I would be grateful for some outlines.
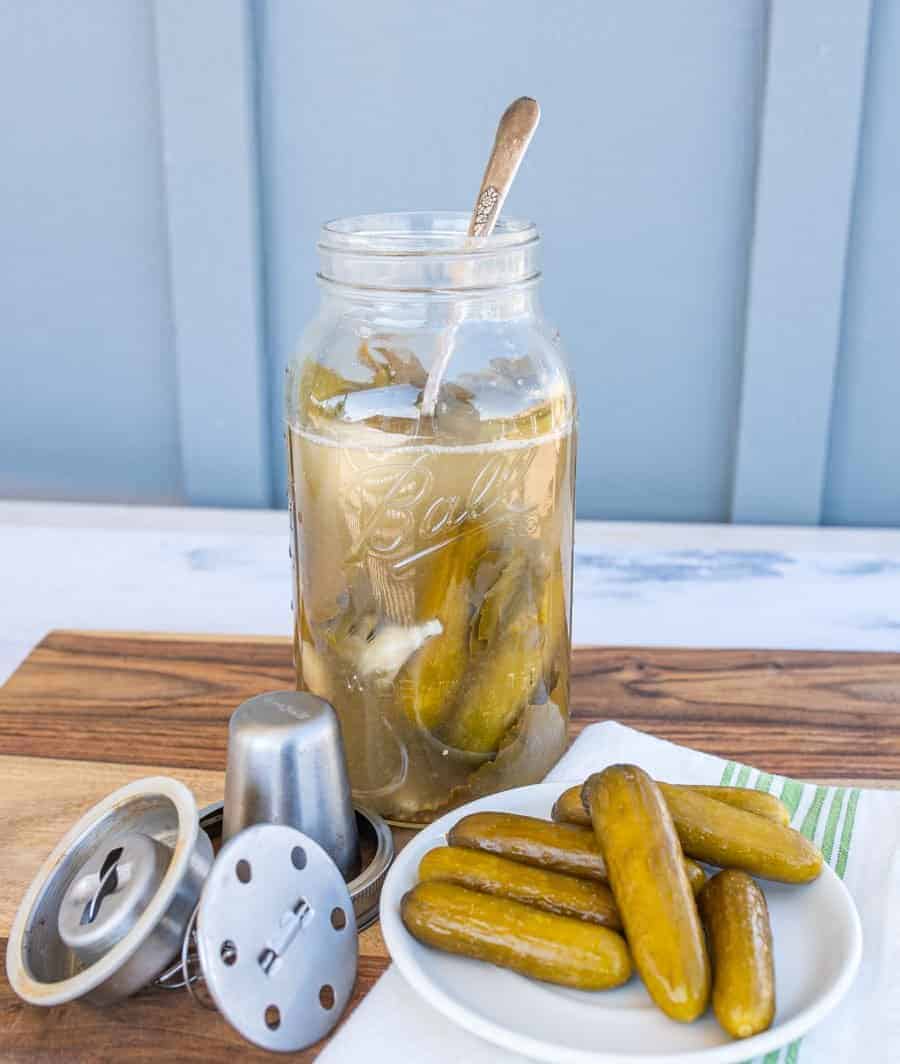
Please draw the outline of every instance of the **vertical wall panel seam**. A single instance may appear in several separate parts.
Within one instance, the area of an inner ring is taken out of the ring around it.
[[[858,190],[867,115],[864,105],[858,123],[856,146],[856,158],[852,185],[850,193],[850,208],[847,233],[844,249],[843,274],[838,341],[832,376],[832,399],[829,420],[829,433],[825,448],[820,509],[820,524],[824,522],[826,496],[832,448],[834,442],[831,427],[841,358],[846,351],[847,335],[847,310],[849,275],[851,266],[857,215]],[[869,32],[866,50],[862,92],[864,104],[868,97],[871,66],[873,14],[870,10]],[[868,0],[872,5],[878,0]]]
[[[161,191],[161,204],[163,227],[161,238],[163,253],[162,267],[167,319],[165,340],[167,347],[167,356],[173,364],[171,370],[175,395],[176,415],[175,424],[177,457],[179,476],[179,504],[186,501],[182,431],[181,398],[178,383],[177,358],[177,326],[173,294],[172,261],[170,234],[171,222],[169,216],[170,206],[166,187],[165,135],[162,106],[160,61],[159,56],[159,37],[156,31],[156,12],[152,10],[150,16],[151,27],[152,71],[149,90],[155,94],[154,102],[159,144],[158,172]]]
[[[743,273],[742,280],[743,294],[739,322],[736,328],[740,376],[732,415],[733,419],[731,434],[729,438],[731,471],[729,495],[725,505],[728,514],[722,518],[733,520],[733,504],[737,475],[737,462],[741,415],[744,393],[744,365],[746,354],[746,338],[749,317],[753,251],[757,228],[757,198],[766,85],[769,67],[770,36],[773,0],[766,0],[765,29],[765,39],[762,51],[761,72],[758,97],[754,102],[754,146],[753,150],[748,232],[742,261]]]
[[[274,372],[274,367],[270,307],[271,281],[265,222],[266,190],[264,175],[262,62],[264,57],[260,36],[261,32],[260,19],[264,17],[264,8],[251,2],[249,9],[249,38],[251,51],[252,75],[251,79],[255,150],[254,157],[256,184],[256,229],[259,249],[258,264],[259,323],[261,342],[260,354],[263,377],[263,393],[266,413],[264,424],[266,429],[264,443],[266,459],[269,468],[270,506],[282,509],[287,503],[287,488],[285,484],[278,484],[275,472],[274,449],[283,438],[281,419],[272,416],[278,385]]]
[[[846,268],[859,150],[871,10],[870,0],[847,6],[843,0],[774,0],[771,4],[744,340],[744,358],[732,497],[732,520],[814,524],[820,521],[837,359],[841,340]]]
[[[278,506],[278,492],[275,485],[270,452],[270,429],[272,381],[269,360],[267,297],[268,280],[262,214],[263,182],[260,125],[260,80],[259,73],[260,53],[257,35],[257,20],[260,8],[253,0],[241,0],[245,10],[247,85],[249,96],[250,147],[249,160],[253,193],[251,205],[255,238],[255,296],[258,343],[256,351],[261,404],[260,412],[261,456],[265,489],[265,506]]]

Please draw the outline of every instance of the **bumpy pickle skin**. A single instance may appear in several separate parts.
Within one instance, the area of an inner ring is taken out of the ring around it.
[[[735,1038],[746,1038],[768,1029],[772,1024],[775,1012],[775,983],[771,929],[765,897],[753,878],[738,870],[724,870],[710,880],[698,898],[702,920],[707,933],[713,968],[712,1006],[716,1017],[723,1029]]]
[[[474,849],[530,865],[600,882],[607,883],[607,868],[593,829],[576,825],[562,824],[518,814],[499,812],[482,812],[463,817],[448,833],[448,841],[452,846]],[[683,864],[693,891],[700,891],[705,881],[705,873],[695,862],[686,860]]]
[[[516,862],[493,854],[454,846],[442,846],[429,851],[419,865],[419,882],[437,880],[454,884],[534,906],[541,910],[575,918],[619,931],[622,925],[610,890],[605,884]]]
[[[603,990],[621,985],[630,978],[632,968],[628,948],[623,938],[612,930],[568,917],[549,913],[507,898],[496,897],[445,882],[429,881],[418,884],[401,900],[401,917],[406,928],[420,942],[442,950],[489,962],[539,980],[582,990]]]
[[[755,814],[688,790],[670,790],[666,799],[684,852],[693,858],[723,868],[737,868],[760,878],[795,884],[807,883],[817,878],[822,868],[822,852],[798,831]]]
[[[583,797],[606,862],[610,884],[623,923],[635,965],[655,1003],[671,1018],[681,1022],[692,1022],[706,1011],[710,990],[710,969],[704,936],[691,888],[683,864],[681,850],[671,817],[659,788],[647,774],[634,765],[614,765],[586,780]]]
[[[790,814],[784,803],[774,796],[746,788],[698,785],[678,785],[657,782],[665,798],[672,791],[691,791],[758,815],[784,826],[789,824]],[[581,786],[576,785],[564,791],[554,805],[551,816],[555,821],[590,826],[590,817],[581,800]]]

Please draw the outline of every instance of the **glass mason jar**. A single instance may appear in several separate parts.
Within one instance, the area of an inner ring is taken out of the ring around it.
[[[286,407],[294,568],[295,656],[298,685],[331,701],[340,716],[354,797],[397,823],[420,823],[472,797],[540,780],[564,750],[568,722],[575,427],[575,396],[563,353],[539,306],[539,235],[531,223],[502,220],[490,238],[468,239],[466,214],[413,212],[343,219],[324,226],[319,244],[321,304],[288,369]]]

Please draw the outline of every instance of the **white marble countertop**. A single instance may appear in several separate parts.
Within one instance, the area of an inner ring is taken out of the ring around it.
[[[574,639],[581,644],[880,650],[900,650],[900,531],[578,522],[576,536]],[[0,502],[0,683],[49,629],[64,627],[289,635],[291,622],[287,516],[285,512],[100,506],[75,504]]]

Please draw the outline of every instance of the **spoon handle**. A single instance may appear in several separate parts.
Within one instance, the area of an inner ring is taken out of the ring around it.
[[[484,237],[490,235],[496,223],[511,185],[540,120],[540,107],[536,100],[524,96],[517,99],[506,109],[499,122],[492,152],[488,161],[473,212],[468,231],[469,237]]]
[[[529,97],[520,97],[508,106],[499,122],[493,148],[488,161],[468,229],[468,237],[487,237],[493,231],[508,192],[540,119],[540,108],[536,100]],[[433,418],[440,388],[451,356],[460,319],[460,312],[458,308],[451,315],[450,324],[438,335],[437,350],[423,390],[420,417]]]

